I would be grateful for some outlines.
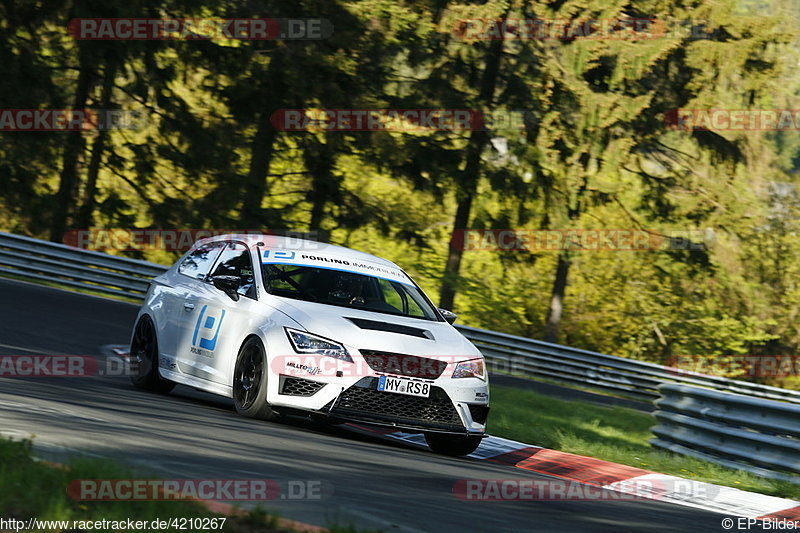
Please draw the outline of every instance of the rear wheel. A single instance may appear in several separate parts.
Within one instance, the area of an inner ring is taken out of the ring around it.
[[[172,390],[176,384],[160,377],[158,370],[159,366],[158,357],[158,347],[155,328],[149,316],[143,316],[135,328],[130,350],[131,378],[133,385],[137,387],[162,393],[166,393]]]
[[[247,417],[268,420],[274,420],[279,417],[271,408],[266,400],[267,390],[267,369],[265,351],[260,341],[254,337],[250,337],[242,346],[237,357],[233,379],[233,397],[235,406],[238,413]]]
[[[433,452],[444,455],[455,456],[463,456],[468,455],[477,449],[482,439],[481,436],[471,436],[455,435],[436,433],[425,433],[425,440]]]

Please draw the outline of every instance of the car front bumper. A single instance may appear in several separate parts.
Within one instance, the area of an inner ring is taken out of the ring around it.
[[[462,391],[450,391],[436,382],[432,382],[430,394],[427,398],[381,391],[377,390],[378,376],[363,377],[348,386],[343,383],[325,383],[309,377],[279,376],[279,394],[271,402],[275,408],[285,407],[318,413],[337,420],[367,423],[414,431],[420,431],[478,435],[484,435],[489,408],[487,391],[484,401],[475,402],[457,401],[465,399]],[[473,391],[470,400],[477,395]],[[453,397],[454,392],[462,398]],[[480,389],[487,388],[484,382]]]

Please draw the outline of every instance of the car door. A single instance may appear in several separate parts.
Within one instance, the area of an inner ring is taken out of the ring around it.
[[[177,269],[178,274],[175,278],[174,286],[186,310],[193,310],[196,297],[195,293],[205,282],[214,263],[225,247],[226,242],[214,242],[201,246],[187,256]]]
[[[206,278],[199,283],[193,293],[191,312],[185,315],[181,353],[179,364],[181,371],[195,377],[227,385],[231,384],[232,363],[238,353],[239,346],[254,319],[254,305],[257,298],[252,258],[248,246],[240,242],[228,242],[220,253]],[[240,281],[237,301],[213,285],[212,278],[220,275],[237,277]]]
[[[157,286],[161,301],[161,307],[157,322],[158,326],[159,350],[165,363],[170,370],[180,350],[179,346],[184,335],[185,322],[186,316],[193,310],[193,292],[196,288],[196,284],[205,278],[217,257],[224,247],[224,243],[212,243],[199,247],[190,253],[181,261],[176,270],[166,281]]]

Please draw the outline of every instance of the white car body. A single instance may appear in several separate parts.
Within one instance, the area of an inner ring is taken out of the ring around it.
[[[259,338],[267,358],[266,401],[276,412],[300,411],[324,415],[333,419],[365,422],[423,432],[477,436],[484,435],[489,401],[488,379],[480,350],[457,331],[423,295],[434,311],[434,319],[358,309],[365,299],[357,295],[346,305],[336,305],[270,294],[264,272],[291,272],[298,267],[335,271],[331,276],[347,272],[377,277],[376,286],[421,291],[401,268],[388,260],[339,246],[273,236],[251,235],[226,235],[201,240],[167,271],[153,280],[136,321],[147,315],[152,321],[157,337],[157,373],[161,379],[229,397],[233,396],[234,372],[239,352],[248,337]],[[238,300],[208,281],[209,273],[219,272],[219,262],[240,250],[239,264],[246,259],[245,247],[252,263],[252,282]],[[343,346],[352,362],[314,353],[299,353],[289,335],[303,347],[302,341],[318,342],[317,336]],[[383,383],[419,391],[427,383],[428,398],[376,390],[383,375]],[[453,377],[456,367],[465,361],[472,361],[458,369],[480,369],[463,377]],[[331,291],[332,296],[350,298],[351,292]],[[285,275],[268,280],[277,286],[284,282]],[[415,307],[414,300],[402,298],[403,306]],[[393,382],[387,378],[404,378]]]

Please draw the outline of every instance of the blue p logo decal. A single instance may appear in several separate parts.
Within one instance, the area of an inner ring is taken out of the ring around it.
[[[213,351],[216,345],[222,322],[227,311],[221,309],[221,315],[218,317],[207,314],[208,305],[204,305],[201,310],[196,322],[193,337],[192,344],[206,350]]]

